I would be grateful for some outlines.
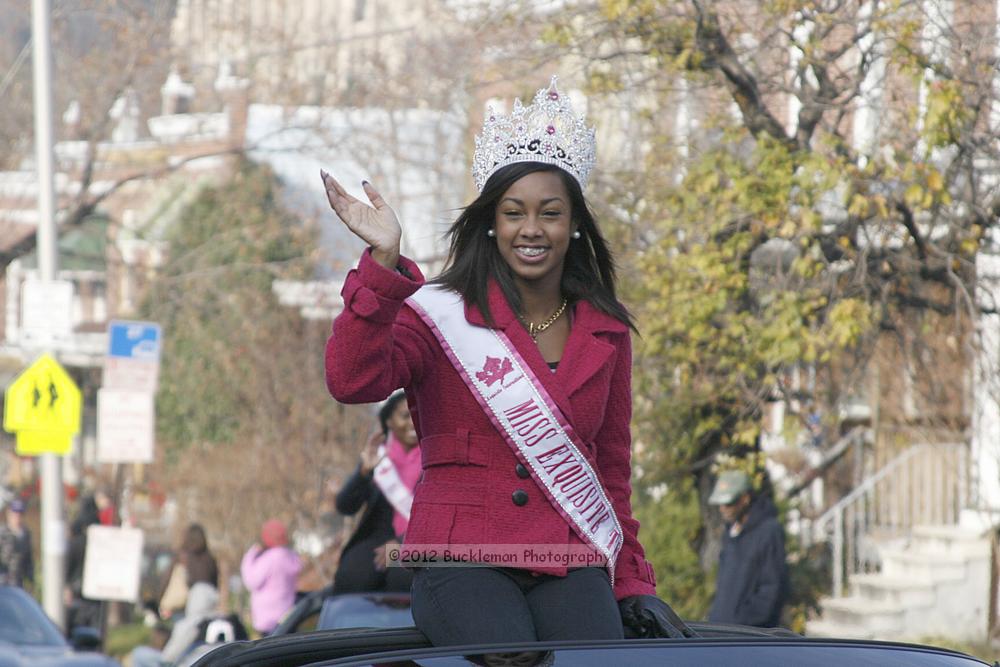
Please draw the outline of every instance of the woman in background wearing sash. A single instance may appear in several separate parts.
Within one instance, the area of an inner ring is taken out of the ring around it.
[[[511,372],[510,355],[487,358],[485,366],[468,369],[409,300],[425,283],[417,264],[400,255],[401,227],[393,211],[369,182],[361,184],[371,205],[354,198],[329,174],[322,173],[331,207],[348,228],[368,244],[357,268],[348,274],[343,289],[344,309],[334,322],[326,353],[326,378],[331,395],[343,402],[372,402],[403,386],[421,443],[424,474],[415,491],[406,545],[482,546],[500,553],[524,546],[554,554],[589,545],[570,520],[574,508],[556,503],[538,470],[502,431],[471,388],[470,374],[499,389],[526,375],[575,435],[578,451],[596,474],[619,537],[612,577],[606,567],[572,567],[553,562],[509,567],[416,567],[411,606],[417,627],[436,645],[553,640],[622,638],[624,632],[645,636],[677,636],[679,620],[656,596],[653,572],[644,555],[630,504],[631,318],[616,296],[613,258],[582,193],[594,161],[594,134],[559,93],[554,80],[548,89],[539,90],[531,107],[514,106],[515,119],[489,113],[477,146],[472,172],[480,193],[451,226],[449,264],[433,283],[462,297],[455,310],[465,330],[489,329],[502,333],[523,373]]]
[[[420,475],[420,454],[417,438],[403,393],[399,392],[389,397],[380,408],[378,416],[380,427],[367,441],[358,467],[336,496],[337,511],[350,517],[364,507],[364,512],[354,532],[343,549],[334,579],[333,593],[345,593],[385,591],[406,592],[410,590],[411,573],[403,568],[386,568],[386,552],[401,541],[407,529],[412,492]],[[381,466],[392,465],[400,484],[390,487],[387,494],[379,485],[375,472]]]

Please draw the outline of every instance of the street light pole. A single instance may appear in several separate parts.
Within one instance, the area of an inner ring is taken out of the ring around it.
[[[55,281],[58,268],[54,200],[52,94],[51,23],[50,0],[32,0],[33,87],[36,160],[38,175],[38,195],[37,254],[40,281]],[[65,528],[63,518],[63,496],[60,459],[54,453],[41,454],[41,542],[43,561],[42,578],[43,607],[52,620],[61,627],[65,626],[62,592],[64,582]]]

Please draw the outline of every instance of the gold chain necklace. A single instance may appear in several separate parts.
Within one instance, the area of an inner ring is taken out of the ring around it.
[[[568,301],[564,298],[560,306],[550,317],[540,324],[537,325],[529,321],[523,316],[518,316],[527,328],[529,333],[536,342],[539,334],[551,326],[563,313],[567,307]]]

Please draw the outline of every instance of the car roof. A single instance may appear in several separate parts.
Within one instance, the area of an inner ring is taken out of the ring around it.
[[[382,628],[329,630],[262,638],[258,640],[228,643],[213,651],[196,662],[195,667],[258,667],[304,665],[317,661],[356,656],[377,652],[426,648],[430,646],[425,636],[415,628],[381,629]]]
[[[32,621],[37,620],[39,626],[44,626],[45,638],[44,646],[70,646],[59,627],[54,624],[36,599],[20,587],[4,583],[0,587],[0,596],[16,599],[18,604],[22,605],[35,618],[28,618],[23,612],[19,614],[22,622],[26,620]]]
[[[226,644],[211,652],[196,663],[194,667],[293,667],[365,656],[387,657],[392,653],[422,652],[434,649],[423,634],[413,627],[328,630]],[[782,628],[764,629],[709,623],[692,622],[688,625],[701,636],[695,639],[547,642],[536,646],[554,649],[576,647],[615,647],[629,648],[642,645],[655,646],[670,643],[707,643],[737,645],[764,643],[806,646],[819,644],[849,646],[865,646],[913,650],[920,649],[969,658],[970,656],[945,649],[897,643],[862,640],[810,639]],[[501,646],[480,646],[463,648],[464,653],[498,652]],[[506,650],[512,650],[516,645],[509,645]]]

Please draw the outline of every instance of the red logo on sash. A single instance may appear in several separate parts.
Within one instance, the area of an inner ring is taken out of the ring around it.
[[[513,366],[509,358],[500,359],[487,356],[484,366],[482,371],[475,372],[477,379],[489,386],[493,385],[496,381],[502,381],[505,375],[513,371]]]

